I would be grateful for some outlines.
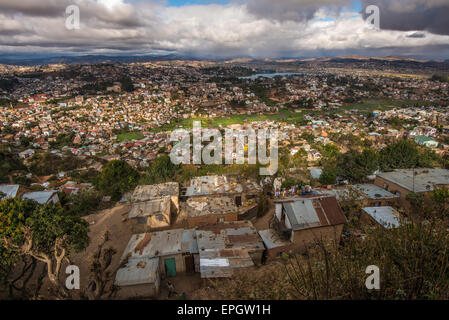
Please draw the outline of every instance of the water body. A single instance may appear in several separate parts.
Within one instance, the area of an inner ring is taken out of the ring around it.
[[[257,79],[261,77],[269,78],[282,77],[301,76],[305,75],[302,73],[257,73],[259,74],[250,75],[252,76],[239,77],[239,79],[249,79],[253,80]]]

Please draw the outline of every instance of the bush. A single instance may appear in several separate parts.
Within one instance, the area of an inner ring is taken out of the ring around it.
[[[110,195],[112,201],[116,201],[120,200],[121,196],[136,186],[139,176],[138,172],[126,163],[126,162],[119,160],[113,160],[107,164],[95,181],[95,187],[101,192],[106,195]]]

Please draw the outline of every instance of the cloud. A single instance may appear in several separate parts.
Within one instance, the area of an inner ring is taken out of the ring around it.
[[[297,21],[306,21],[313,18],[317,11],[325,9],[329,12],[337,15],[344,7],[349,7],[353,1],[347,0],[246,0],[242,2],[245,3],[249,12],[259,17],[264,18],[272,19],[280,21],[290,20]]]
[[[369,5],[377,5],[380,10],[380,27],[383,29],[405,31],[427,31],[436,34],[449,35],[449,0],[397,0],[393,1],[387,0],[362,0],[363,8]]]
[[[48,12],[36,5],[37,1],[25,0],[20,1],[2,0],[0,4],[0,52],[95,53],[127,53],[132,54],[165,53],[171,52],[199,57],[226,57],[247,56],[259,58],[318,56],[353,53],[369,55],[386,54],[429,54],[436,48],[440,48],[441,55],[447,54],[446,48],[449,44],[449,37],[444,34],[434,34],[427,30],[417,31],[384,30],[376,31],[369,28],[359,13],[341,9],[348,1],[332,0],[301,1],[283,0],[275,11],[273,0],[259,0],[262,6],[257,9],[254,0],[231,2],[225,5],[188,5],[180,7],[164,6],[162,2],[148,2],[128,3],[123,0],[73,0],[80,6],[81,24],[79,30],[66,30],[65,25],[65,5],[70,2],[63,0],[40,0],[40,6],[48,5]],[[303,14],[295,7],[303,4]],[[414,12],[412,6],[400,9]]]

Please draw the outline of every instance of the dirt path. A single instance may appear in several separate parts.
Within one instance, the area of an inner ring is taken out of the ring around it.
[[[109,241],[105,247],[106,248],[113,247],[117,252],[113,258],[110,268],[114,277],[115,277],[115,273],[120,263],[120,258],[122,253],[125,249],[132,234],[130,221],[124,221],[131,207],[127,204],[117,206],[86,217],[86,221],[90,224],[89,236],[91,241],[87,249],[83,252],[71,255],[72,263],[80,267],[80,273],[81,277],[80,281],[81,289],[85,288],[88,283],[89,277],[89,265],[91,262],[93,254],[97,251],[98,247],[101,242],[106,231],[109,231]]]

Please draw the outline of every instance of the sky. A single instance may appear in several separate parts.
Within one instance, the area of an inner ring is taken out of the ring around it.
[[[26,57],[97,54],[106,55],[156,55],[175,54],[186,57],[205,58],[234,58],[239,57],[262,58],[301,58],[357,54],[367,56],[406,56],[429,59],[449,59],[449,0],[217,0],[213,1],[197,0],[0,0],[0,57]],[[80,11],[80,28],[72,31],[66,27],[66,8],[70,5],[76,5]],[[380,29],[375,29],[367,23],[365,9],[372,4],[379,8]]]

